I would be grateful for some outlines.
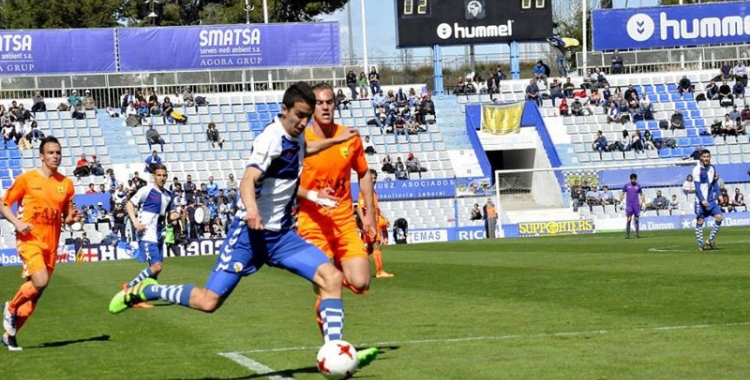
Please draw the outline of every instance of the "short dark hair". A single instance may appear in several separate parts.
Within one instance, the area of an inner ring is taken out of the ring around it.
[[[159,170],[163,170],[168,171],[166,166],[163,164],[159,163],[157,164],[153,164],[151,167],[151,173],[154,174]]]
[[[40,144],[39,149],[40,154],[43,154],[45,145],[49,143],[55,143],[59,145],[61,145],[56,137],[52,136],[48,136],[42,139]]]
[[[703,154],[707,154],[711,155],[711,154],[710,150],[706,149],[702,149],[704,150],[701,150],[700,154],[703,155]]]
[[[637,174],[633,173],[630,174],[630,179],[633,180],[633,179],[637,179]]]
[[[293,84],[285,91],[282,102],[287,109],[293,108],[295,103],[302,101],[304,102],[314,109],[315,105],[315,96],[312,87],[308,83],[300,81]]]

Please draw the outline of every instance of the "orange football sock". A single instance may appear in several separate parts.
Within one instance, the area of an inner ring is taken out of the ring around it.
[[[347,288],[353,292],[355,294],[361,295],[367,293],[367,290],[361,290],[351,284],[344,278],[343,282],[343,286],[346,288]]]
[[[14,314],[18,314],[18,308],[30,301],[35,301],[39,298],[40,294],[38,290],[34,287],[32,281],[27,281],[21,286],[16,294],[13,298],[9,303],[8,308],[9,311]]]
[[[27,302],[22,305],[17,309],[16,330],[19,331],[24,325],[29,318],[33,313],[35,309],[37,302],[36,300],[32,300],[34,301]]]
[[[384,271],[383,264],[383,259],[382,252],[379,248],[375,248],[373,252],[373,257],[375,265],[376,270],[376,274],[380,274]]]

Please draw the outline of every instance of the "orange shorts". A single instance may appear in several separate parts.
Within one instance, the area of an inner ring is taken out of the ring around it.
[[[57,252],[48,250],[33,244],[24,244],[22,243],[17,246],[18,253],[22,260],[23,264],[22,278],[26,278],[41,270],[46,269],[49,275],[54,271],[57,257]]]
[[[368,254],[364,248],[362,242],[355,224],[351,223],[353,228],[347,228],[342,230],[336,229],[327,229],[324,231],[318,227],[308,227],[303,230],[299,230],[300,235],[306,240],[321,249],[337,265],[346,260],[359,257],[367,258]]]

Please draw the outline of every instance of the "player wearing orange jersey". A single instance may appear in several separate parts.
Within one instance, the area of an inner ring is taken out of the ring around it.
[[[383,215],[381,210],[378,207],[378,216],[377,227],[381,240],[381,246],[384,246],[388,244],[388,230],[390,226],[389,220]]]
[[[336,206],[331,208],[321,206],[305,198],[300,198],[298,229],[301,236],[317,246],[326,253],[343,272],[346,286],[357,294],[363,294],[369,289],[370,277],[369,258],[362,244],[352,210],[353,206],[350,183],[352,169],[357,173],[360,187],[368,209],[373,209],[373,184],[364,153],[362,142],[359,136],[349,140],[339,143],[320,152],[305,157],[300,182],[300,188],[325,193],[338,201]],[[313,116],[313,124],[305,130],[305,139],[309,142],[337,136],[349,129],[334,122],[335,101],[333,90],[329,84],[319,84],[313,88],[316,98],[316,106]],[[362,221],[364,234],[375,235],[375,220],[374,213],[367,215]]]
[[[37,169],[20,174],[5,194],[0,209],[2,216],[12,223],[16,231],[17,249],[23,263],[22,277],[26,280],[12,299],[3,305],[3,325],[5,332],[2,337],[2,342],[11,352],[23,349],[17,345],[16,335],[34,311],[37,302],[48,284],[55,267],[58,245],[63,220],[68,225],[81,221],[81,216],[72,204],[74,193],[74,183],[58,171],[62,156],[61,147],[57,139],[51,136],[43,139],[40,145],[40,154],[41,166]],[[22,210],[17,218],[10,207],[17,203]]]
[[[383,260],[381,247],[383,241],[379,222],[381,217],[378,201],[377,193],[373,190],[373,208],[367,208],[364,195],[360,192],[358,203],[357,212],[361,220],[364,220],[370,210],[374,210],[374,217],[377,222],[377,231],[374,235],[370,236],[363,234],[361,239],[364,241],[367,252],[372,255],[375,265],[377,278],[390,278],[395,276],[383,270]],[[377,172],[373,169],[369,169],[373,184],[373,188],[377,180]]]

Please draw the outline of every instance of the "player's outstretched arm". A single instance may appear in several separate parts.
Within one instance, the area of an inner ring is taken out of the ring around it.
[[[320,140],[310,141],[306,141],[305,155],[313,155],[322,151],[337,144],[359,136],[359,131],[355,128],[348,128],[338,135],[331,138]]]
[[[297,193],[297,197],[309,200],[319,205],[327,207],[336,207],[338,204],[339,198],[329,194],[327,191],[319,191],[309,190],[299,186]]]
[[[262,175],[261,170],[254,166],[248,166],[246,169],[240,182],[239,189],[240,197],[246,212],[244,220],[249,228],[255,230],[261,230],[264,228],[262,219],[260,217],[256,201],[255,192],[256,185],[259,181]]]
[[[375,210],[374,203],[374,185],[372,175],[369,170],[365,170],[364,174],[359,177],[359,184],[360,190],[365,201],[366,210]],[[364,232],[372,237],[376,233],[377,223],[374,216],[376,212],[367,212],[365,216],[362,220],[363,226],[363,232]]]

